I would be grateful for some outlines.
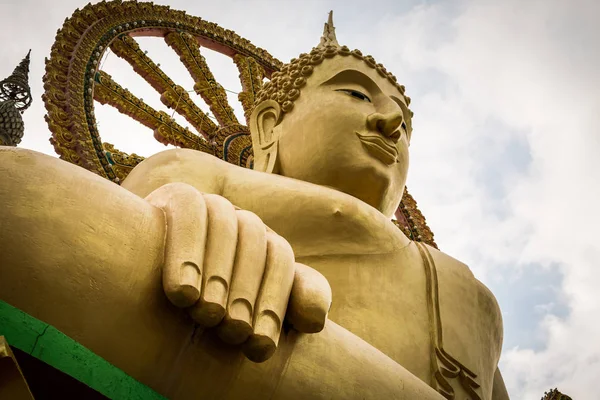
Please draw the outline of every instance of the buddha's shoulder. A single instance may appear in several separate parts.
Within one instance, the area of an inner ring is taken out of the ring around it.
[[[471,270],[466,264],[459,260],[429,245],[425,245],[435,263],[437,269],[447,271],[463,279],[470,280],[475,279],[474,275]]]
[[[149,175],[148,174],[178,175],[181,173],[188,175],[192,174],[200,167],[204,170],[208,170],[208,172],[223,172],[237,167],[210,154],[195,150],[189,149],[171,149],[157,153],[146,159],[133,169],[127,179],[139,174]]]
[[[432,257],[440,280],[440,289],[459,290],[463,293],[470,294],[470,297],[476,300],[479,305],[484,308],[491,318],[496,319],[501,323],[501,318],[500,309],[496,299],[492,292],[479,280],[474,275],[470,268],[466,264],[439,250],[429,246],[427,246]],[[442,283],[451,287],[442,288]]]
[[[232,169],[239,168],[212,155],[191,149],[173,149],[158,153],[146,159],[134,168],[122,184],[123,187],[143,197],[159,187],[166,184],[176,182],[187,183],[207,193],[219,193],[224,177],[231,173]]]

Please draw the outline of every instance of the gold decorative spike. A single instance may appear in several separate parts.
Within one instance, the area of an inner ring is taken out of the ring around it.
[[[141,49],[138,43],[133,38],[128,35],[120,35],[110,46],[111,50],[118,56],[122,58],[132,65],[133,69],[151,85],[155,90],[161,94],[161,101],[168,107],[173,109],[182,116],[207,139],[216,131],[217,127],[207,114],[205,113],[193,103],[187,92],[182,87],[175,84]]]
[[[103,104],[108,104],[116,108],[122,113],[127,115],[144,125],[154,130],[154,135],[156,139],[162,143],[199,150],[213,154],[213,151],[205,141],[192,133],[189,129],[182,127],[175,122],[174,119],[164,112],[155,110],[151,107],[112,80],[112,78],[106,73],[101,71],[96,74],[96,83],[94,93],[94,99]]]
[[[238,98],[242,105],[243,106],[245,118],[248,124],[250,116],[255,105],[256,97],[257,93],[262,87],[265,74],[264,68],[258,64],[254,58],[245,56],[241,54],[236,54],[233,59],[240,73],[239,76],[242,87],[242,92],[239,93]]]
[[[205,101],[221,125],[240,124],[227,100],[227,96],[225,90],[216,80],[209,68],[204,57],[201,55],[198,42],[192,35],[179,32],[171,32],[165,36],[165,41],[179,55],[182,62],[188,70],[196,83],[194,89]]]
[[[29,70],[31,49],[26,56],[14,70],[11,75],[0,82],[0,102],[12,101],[15,109],[22,113],[31,105],[32,99],[28,80],[29,78]]]

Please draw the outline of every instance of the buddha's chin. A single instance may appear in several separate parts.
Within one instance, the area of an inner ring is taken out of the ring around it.
[[[304,165],[303,169],[289,169],[283,161],[281,175],[300,180],[347,194],[379,210],[387,204],[387,198],[390,193],[390,189],[396,176],[395,170],[398,163],[387,165],[374,157],[359,144],[358,151],[354,148],[346,148],[344,152],[336,153],[345,155],[337,158],[329,157],[327,164]]]
[[[353,173],[346,175],[344,179],[340,179],[332,185],[326,185],[329,187],[347,194],[360,200],[381,211],[381,207],[385,204],[387,196],[389,192],[391,180],[391,175],[388,167],[370,157],[370,162],[374,165],[359,169],[354,169]]]

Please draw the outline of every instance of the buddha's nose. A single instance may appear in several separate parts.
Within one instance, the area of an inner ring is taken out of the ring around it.
[[[388,114],[374,113],[367,117],[367,125],[369,129],[377,131],[397,143],[401,135],[399,128],[403,120],[402,112],[398,111],[387,113]]]

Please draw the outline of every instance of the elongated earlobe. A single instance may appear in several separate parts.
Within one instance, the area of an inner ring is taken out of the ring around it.
[[[277,173],[278,167],[278,142],[279,136],[277,127],[281,120],[282,112],[279,104],[273,100],[266,100],[255,107],[250,119],[250,130],[252,139],[254,156],[254,170],[271,173]]]

